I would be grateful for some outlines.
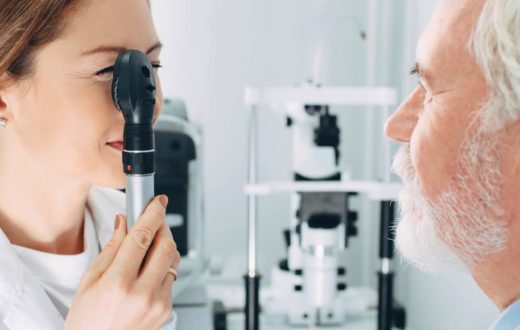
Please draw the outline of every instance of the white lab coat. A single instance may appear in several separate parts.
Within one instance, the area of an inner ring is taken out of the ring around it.
[[[4,232],[0,229],[0,330],[9,329],[27,330],[32,329],[64,329],[64,320],[35,277],[30,274],[18,256]],[[117,213],[125,214],[125,196],[122,192],[104,187],[94,186],[89,193],[87,201],[91,212],[98,238],[103,248],[112,237],[114,220]],[[176,317],[174,312],[161,329],[175,329]]]

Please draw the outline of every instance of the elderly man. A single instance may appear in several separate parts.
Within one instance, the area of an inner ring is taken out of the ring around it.
[[[469,271],[481,289],[504,312],[492,329],[520,329],[520,0],[442,0],[417,46],[417,62],[411,71],[420,79],[417,87],[386,123],[386,134],[392,139],[405,143],[394,160],[394,169],[406,184],[400,199],[401,217],[396,234],[397,247],[406,260],[427,271],[440,271],[462,269]]]

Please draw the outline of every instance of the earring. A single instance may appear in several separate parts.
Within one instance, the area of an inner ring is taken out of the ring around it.
[[[5,119],[0,119],[0,128],[5,128],[7,125],[7,120]]]

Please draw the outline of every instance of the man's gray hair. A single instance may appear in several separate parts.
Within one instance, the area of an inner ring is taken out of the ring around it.
[[[484,111],[479,114],[480,127],[483,131],[492,132],[498,130],[520,118],[520,0],[486,0],[482,11],[471,39],[471,48],[488,85],[488,95]]]

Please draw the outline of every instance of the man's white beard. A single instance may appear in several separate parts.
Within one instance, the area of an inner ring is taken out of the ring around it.
[[[419,185],[415,170],[411,161],[409,145],[402,147],[395,158],[393,165],[394,170],[404,181],[405,187],[399,198],[401,215],[396,231],[396,247],[404,258],[423,271],[439,272],[468,271],[486,255],[502,250],[506,246],[507,234],[503,210],[499,207],[502,182],[496,139],[486,138],[483,134],[477,133],[469,140],[464,141],[460,153],[454,185],[446,187],[433,201],[424,195]]]

